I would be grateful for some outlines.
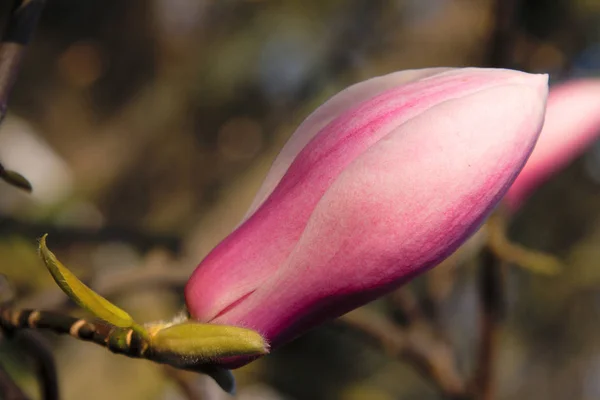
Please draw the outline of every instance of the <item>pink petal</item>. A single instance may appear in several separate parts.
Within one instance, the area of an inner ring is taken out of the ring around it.
[[[479,225],[510,185],[532,149],[540,129],[544,111],[545,77],[529,76],[520,82],[487,88],[460,98],[442,102],[392,131],[349,164],[330,186],[313,211],[301,236],[286,260],[246,299],[217,318],[213,322],[245,326],[259,331],[277,346],[325,319],[336,317],[383,294],[438,263],[455,250]]]
[[[529,160],[508,192],[504,200],[507,205],[514,211],[519,208],[522,204],[536,188],[582,153],[600,134],[600,80],[585,79],[569,82],[552,88],[549,95],[545,122],[541,135]]]
[[[430,68],[428,69],[405,70],[374,78],[355,84],[343,90],[328,100],[304,120],[279,153],[275,160],[246,215],[245,219],[255,211],[273,191],[297,155],[320,130],[343,112],[347,111],[364,101],[394,87],[451,70],[451,68]]]
[[[209,321],[229,311],[241,312],[255,291],[264,292],[266,283],[278,276],[304,231],[314,209],[329,187],[350,164],[393,131],[420,115],[427,121],[443,121],[445,125],[444,135],[463,128],[454,119],[453,112],[458,116],[464,115],[463,98],[472,110],[480,106],[467,99],[481,97],[475,93],[495,92],[495,88],[514,87],[523,92],[535,92],[535,101],[528,95],[518,96],[512,106],[502,99],[485,97],[484,112],[476,113],[465,110],[475,120],[511,112],[515,114],[514,121],[500,124],[513,129],[507,133],[493,124],[486,125],[489,135],[481,134],[481,140],[505,151],[516,143],[532,143],[536,133],[534,128],[541,116],[528,110],[543,104],[545,83],[544,78],[507,70],[457,69],[442,72],[380,93],[352,107],[324,126],[296,157],[278,186],[260,208],[207,256],[193,274],[186,288],[186,299],[190,313],[198,320]],[[436,148],[440,157],[445,155],[444,150],[435,141],[429,132],[422,131],[414,134],[423,142]],[[515,169],[520,166],[513,159],[527,156],[529,147],[525,146],[513,155],[506,153],[506,159]],[[472,146],[459,141],[465,148],[458,152],[446,154],[453,160],[462,159]],[[530,119],[528,127],[518,130],[521,139],[515,138],[516,124],[524,115]],[[452,112],[442,113],[432,111],[446,102],[462,104],[451,108]],[[405,185],[408,178],[400,172],[398,183]],[[408,165],[409,158],[398,156],[397,162]],[[415,182],[423,179],[422,174],[413,170]],[[488,166],[493,162],[503,165],[501,160],[490,158]],[[500,174],[505,183],[509,177],[502,170]],[[328,243],[329,239],[323,236],[320,241]],[[432,188],[437,194],[441,188]],[[459,174],[453,179],[462,180]],[[480,188],[473,187],[474,194]],[[425,214],[431,212],[428,205]],[[403,221],[396,229],[407,223]],[[484,208],[492,205],[484,203]],[[495,132],[502,132],[503,137]],[[236,308],[243,303],[244,307]]]

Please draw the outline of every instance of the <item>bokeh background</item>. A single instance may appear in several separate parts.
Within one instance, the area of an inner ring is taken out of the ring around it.
[[[0,181],[0,270],[14,286],[17,304],[48,309],[65,307],[65,300],[36,256],[37,238],[48,231],[50,246],[61,260],[93,287],[110,290],[110,299],[130,311],[139,320],[168,319],[183,308],[181,283],[203,257],[242,217],[270,164],[297,124],[325,99],[353,82],[402,69],[441,66],[486,66],[497,64],[532,72],[549,72],[553,83],[580,76],[600,76],[600,0],[514,0],[515,13],[508,36],[512,44],[499,61],[492,56],[497,1],[484,0],[48,0],[11,98],[9,115],[0,128],[0,162],[28,177],[35,189],[30,196]],[[527,246],[555,254],[565,261],[565,270],[554,278],[511,267],[508,273],[507,310],[497,361],[497,399],[600,399],[600,146],[598,142],[576,161],[536,192],[511,223],[510,238]],[[314,331],[264,359],[236,371],[239,399],[439,399],[441,394],[408,362],[391,357],[370,341],[334,322]],[[57,361],[63,399],[186,399],[181,379],[208,399],[226,398],[209,378],[196,375],[176,376],[154,363],[114,355],[92,344],[47,334]],[[473,373],[478,332],[477,293],[473,264],[457,265],[439,311],[439,328],[457,353],[459,369],[466,377]],[[0,343],[0,360],[33,399],[38,397],[35,376],[13,342]],[[166,274],[173,282],[135,284],[140,275]],[[427,278],[410,285],[419,298],[428,294]],[[378,312],[392,312],[383,300]]]

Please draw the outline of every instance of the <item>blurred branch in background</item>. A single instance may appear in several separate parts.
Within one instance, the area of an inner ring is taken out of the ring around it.
[[[424,376],[428,377],[431,381],[446,398],[456,400],[469,398],[466,386],[455,365],[455,356],[452,349],[432,332],[427,324],[411,324],[408,328],[404,329],[394,323],[388,318],[375,312],[370,311],[367,306],[353,311],[341,317],[340,321],[350,326],[378,342],[389,355],[403,359],[412,363]]]
[[[0,43],[0,124],[4,120],[8,107],[9,98],[20,69],[26,47],[32,38],[42,11],[45,1],[41,0],[14,0],[12,5]],[[35,333],[27,332],[20,332],[13,335],[8,333],[0,334],[0,340],[4,339],[5,334],[11,336],[9,340],[16,344],[32,363],[38,377],[43,400],[58,400],[58,382],[54,359],[51,351],[42,337]],[[2,384],[2,394],[8,399],[23,399],[27,398],[13,382],[4,369],[0,366],[0,373]],[[19,173],[6,169],[0,164],[0,177],[8,183],[27,191],[31,191],[31,184]],[[3,293],[3,302],[11,299],[4,299]]]
[[[100,275],[91,279],[89,285],[92,289],[104,297],[111,299],[124,294],[130,294],[140,290],[147,290],[161,288],[165,288],[176,293],[181,293],[186,282],[189,277],[189,271],[176,264],[164,251],[154,250],[146,256],[142,264],[130,269]],[[53,287],[44,291],[40,291],[28,297],[16,302],[21,308],[36,308],[43,307],[44,309],[57,311],[66,309],[73,304],[58,288]]]
[[[489,249],[485,248],[480,256],[479,277],[480,325],[480,340],[477,367],[474,376],[474,386],[479,400],[491,400],[495,398],[496,388],[496,373],[495,366],[497,362],[500,330],[500,326],[505,313],[505,306],[504,271],[500,260]]]
[[[16,331],[8,329],[3,329],[0,333],[0,341],[4,340],[9,342],[14,345],[18,352],[24,354],[26,359],[33,367],[39,386],[42,400],[59,400],[58,378],[53,354],[51,349],[44,338],[37,332],[26,331],[20,330]],[[4,308],[0,304],[0,309]],[[0,394],[5,392],[0,391]]]
[[[60,398],[59,393],[59,386],[55,360],[51,349],[44,338],[39,333],[35,332],[19,331],[11,338],[19,350],[25,354],[31,363],[38,378],[38,383],[40,387],[41,397],[44,400],[57,400]]]
[[[6,28],[0,43],[0,124],[5,117],[8,105],[9,96],[17,77],[26,47],[32,37],[45,2],[44,0],[14,0],[13,4]]]
[[[513,54],[518,32],[516,24],[516,13],[520,6],[520,0],[493,0],[492,17],[494,22],[491,29],[489,43],[487,47],[488,51],[487,58],[487,66],[492,67],[510,68],[514,67],[513,62]]]
[[[13,217],[0,215],[0,237],[19,235],[30,238],[38,238],[45,234],[51,235],[59,244],[86,243],[95,243],[118,242],[127,243],[142,252],[146,252],[157,247],[168,250],[176,255],[181,251],[182,239],[174,234],[155,234],[127,227],[103,226],[96,229],[72,226],[59,226],[55,224],[42,221],[18,219]]]
[[[10,94],[17,78],[22,61],[26,46],[31,40],[45,2],[44,0],[14,0],[12,5],[4,32],[0,44],[0,125],[6,116]],[[0,178],[12,185],[28,191],[32,190],[31,184],[23,176],[16,172],[6,169],[0,163]]]
[[[0,394],[2,394],[4,400],[28,400],[28,398],[14,381],[2,366],[0,363]]]
[[[504,287],[504,280],[501,262],[498,258],[486,245],[480,256],[479,275],[478,283],[479,287],[480,332],[478,356],[473,378],[473,386],[478,400],[494,400],[497,395],[497,376],[495,368],[497,364],[500,328],[505,312],[506,293]],[[520,6],[520,0],[494,0],[493,15],[493,24],[488,46],[488,66],[496,68],[514,68],[514,53],[518,32],[516,23],[517,17],[516,13]]]

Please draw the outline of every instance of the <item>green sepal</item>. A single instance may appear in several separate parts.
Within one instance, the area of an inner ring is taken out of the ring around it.
[[[126,312],[96,293],[82,282],[64,266],[46,246],[47,233],[40,240],[40,254],[45,265],[57,284],[69,298],[70,298],[77,304],[90,312],[97,317],[115,326],[123,328],[129,328],[138,327],[130,315]]]
[[[205,324],[192,321],[187,321],[160,330],[150,338],[151,348],[160,352],[181,356],[186,359],[193,359],[194,363],[214,360],[225,357],[263,355],[268,353],[268,345],[266,341],[258,332],[248,329],[232,326],[213,324]]]

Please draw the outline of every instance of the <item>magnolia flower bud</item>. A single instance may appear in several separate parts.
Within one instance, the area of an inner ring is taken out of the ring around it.
[[[359,83],[339,93],[311,114],[292,136],[277,158],[245,220],[201,262],[186,286],[186,300],[191,316],[197,320],[245,327],[258,331],[275,347],[297,336],[312,327],[377,298],[437,264],[454,251],[475,231],[511,185],[532,150],[542,125],[547,93],[547,77],[509,70],[468,68],[464,69],[432,69],[398,72]]]

